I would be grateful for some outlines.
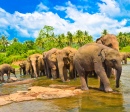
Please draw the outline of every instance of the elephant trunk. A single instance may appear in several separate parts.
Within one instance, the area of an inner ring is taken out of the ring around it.
[[[119,86],[120,77],[122,72],[122,67],[118,67],[120,68],[116,69],[116,88],[120,87]]]
[[[64,62],[58,62],[59,75],[62,81],[65,82],[66,81],[66,77],[63,77],[67,75],[67,72],[64,66]],[[65,74],[65,72],[66,72],[66,73]]]
[[[38,77],[36,66],[36,63],[32,63],[33,70],[35,77]]]

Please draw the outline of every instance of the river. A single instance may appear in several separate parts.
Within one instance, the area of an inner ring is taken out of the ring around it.
[[[76,96],[67,98],[56,99],[48,100],[38,100],[19,102],[17,104],[17,102],[3,106],[0,107],[0,112],[11,112],[9,111],[16,112],[58,112],[130,112],[130,63],[129,61],[127,65],[123,65],[123,70],[120,83],[120,88],[116,89],[115,87],[115,83],[114,79],[110,79],[111,85],[111,86],[115,92],[111,93],[107,93],[100,91],[99,91],[96,89],[91,89],[94,87],[98,87],[97,82],[98,84],[98,80],[90,77],[89,82],[90,91],[85,92],[81,95]],[[1,85],[0,91],[3,93],[14,92],[17,90],[26,90],[29,85],[27,84],[23,84],[25,85],[20,85],[16,87],[2,87]]]

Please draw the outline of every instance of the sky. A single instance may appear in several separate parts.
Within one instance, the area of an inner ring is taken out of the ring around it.
[[[94,40],[100,37],[103,30],[105,29],[109,32],[108,33],[117,35],[120,32],[130,32],[130,0],[0,0],[0,36],[5,35],[9,39],[18,38],[19,41],[23,42],[27,40],[35,40],[38,36],[39,31],[46,25],[51,26],[55,29],[54,30],[55,35],[62,34],[62,33],[66,34],[69,30],[71,33],[75,33],[78,30],[86,31],[91,35],[93,36]]]

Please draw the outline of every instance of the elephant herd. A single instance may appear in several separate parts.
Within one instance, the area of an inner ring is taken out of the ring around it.
[[[121,61],[125,59],[126,57],[129,58],[130,56],[128,53],[124,55],[119,52],[119,44],[115,35],[111,34],[106,34],[108,35],[102,36],[96,40],[96,42],[86,44],[79,48],[78,50],[69,46],[62,49],[53,48],[48,51],[44,52],[42,53],[44,54],[38,54],[38,53],[30,55],[26,60],[19,64],[20,68],[20,75],[25,75],[29,74],[32,78],[36,78],[45,75],[47,78],[54,79],[60,78],[62,82],[70,81],[78,76],[79,76],[81,84],[81,89],[84,90],[88,90],[88,85],[87,80],[89,75],[92,73],[96,74],[100,79],[100,84],[99,89],[106,92],[110,92],[114,90],[110,87],[109,77],[111,76],[112,72],[113,71],[114,71],[116,78],[116,87],[119,87],[120,75],[121,77],[122,70],[122,66]]]
[[[34,54],[28,57],[27,60],[19,64],[20,68],[20,75],[23,71],[24,76],[26,74],[30,74],[32,78],[40,77],[41,76],[46,75],[48,78],[55,79],[60,77],[63,82],[68,81],[70,80],[68,79],[74,79],[76,76],[76,74],[73,63],[73,58],[74,54],[78,51],[74,48],[70,47],[66,47],[62,49],[53,48],[50,50],[46,52],[43,52],[43,54]],[[68,76],[69,73],[69,78]]]

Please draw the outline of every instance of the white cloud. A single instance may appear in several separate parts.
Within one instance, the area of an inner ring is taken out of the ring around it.
[[[36,10],[41,12],[42,11],[48,11],[50,9],[41,2],[38,6],[37,4]]]
[[[63,6],[56,6],[53,8],[60,11],[64,11],[66,8]]]
[[[70,1],[66,3],[66,6],[56,6],[55,9],[58,10],[63,11],[66,13],[66,17],[65,18],[61,18],[57,13],[49,12],[51,11],[43,12],[45,11],[39,12],[40,11],[35,11],[32,13],[26,13],[24,14],[16,11],[14,14],[11,14],[0,8],[0,34],[7,30],[8,28],[8,26],[16,31],[17,31],[18,35],[22,36],[23,37],[32,37],[36,38],[37,37],[40,30],[42,28],[46,25],[53,26],[55,30],[55,34],[67,33],[65,32],[70,31],[73,33],[78,30],[89,31],[87,32],[95,38],[95,39],[100,36],[101,32],[105,29],[107,29],[109,33],[117,34],[117,33],[121,31],[124,32],[129,31],[130,28],[125,26],[127,22],[127,19],[123,19],[122,21],[119,21],[110,17],[111,16],[116,13],[116,14],[120,12],[118,5],[116,6],[117,3],[113,0],[101,0],[103,1],[107,4],[99,4],[101,11],[102,12],[91,14],[87,12],[80,11],[76,8],[77,7],[70,2]],[[114,12],[113,13],[109,13],[108,10],[110,7],[110,12]],[[71,21],[72,20],[75,22],[71,23]],[[6,34],[9,32],[5,32]],[[105,7],[106,5],[106,9]]]
[[[120,9],[118,3],[114,0],[100,0],[105,3],[98,3],[99,9],[100,7],[100,12],[103,13],[104,13],[109,16],[113,16],[111,17],[116,16],[120,14]]]

